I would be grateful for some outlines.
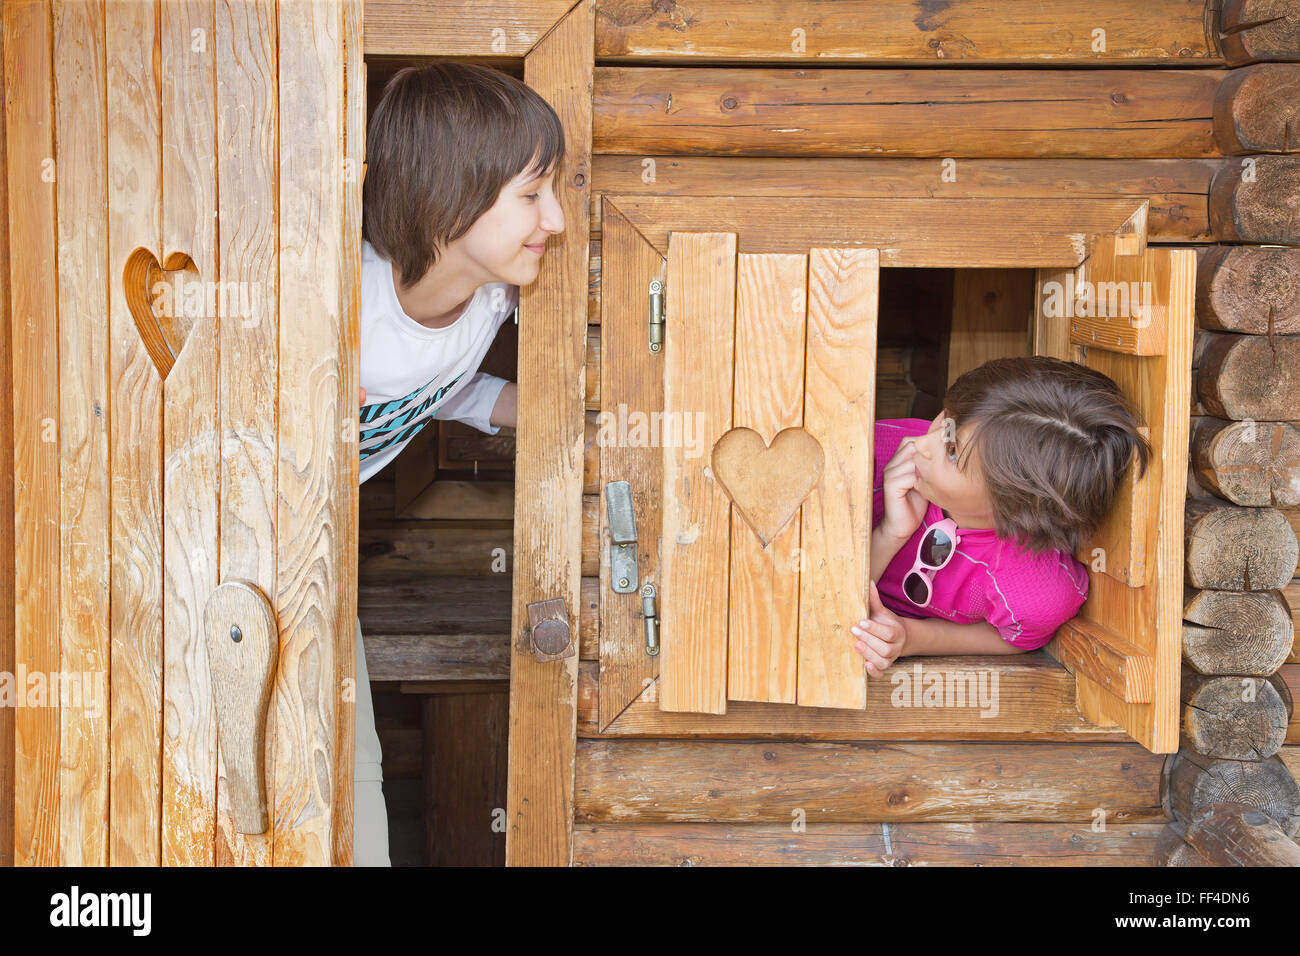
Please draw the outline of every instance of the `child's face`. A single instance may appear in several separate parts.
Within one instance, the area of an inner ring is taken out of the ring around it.
[[[968,452],[966,443],[972,430],[970,423],[955,430],[944,409],[933,420],[927,434],[915,437],[916,453],[914,463],[918,473],[917,490],[952,515],[967,520],[958,522],[968,527],[992,526],[992,508],[982,476],[977,447],[971,447]],[[964,468],[959,468],[957,462],[964,459]]]
[[[563,210],[553,191],[554,170],[539,175],[526,169],[502,189],[495,204],[475,222],[469,231],[457,241],[463,255],[479,266],[487,277],[483,282],[496,281],[522,286],[532,283],[538,276],[548,237],[563,232],[565,222]]]

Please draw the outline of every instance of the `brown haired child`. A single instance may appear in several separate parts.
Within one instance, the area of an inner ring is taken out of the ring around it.
[[[1041,356],[995,359],[960,376],[947,391],[944,408],[931,423],[917,418],[876,422],[870,617],[851,628],[870,675],[877,677],[902,655],[1015,653],[1041,648],[1087,599],[1088,571],[1072,554],[1107,515],[1125,472],[1134,461],[1144,474],[1152,449],[1138,430],[1137,413],[1108,376],[1077,363]]]

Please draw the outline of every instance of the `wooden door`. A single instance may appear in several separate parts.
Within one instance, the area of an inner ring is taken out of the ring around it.
[[[83,696],[16,710],[12,798],[14,863],[42,865],[347,864],[351,859],[356,552],[358,301],[364,92],[360,0],[57,3],[23,0],[4,4],[3,27],[15,489],[15,664],[31,672],[76,679]],[[267,677],[239,687],[230,670],[266,666]]]
[[[1188,452],[1191,364],[1194,329],[1195,251],[1146,247],[1145,206],[1117,232],[1093,237],[1089,256],[1074,270],[1039,271],[1035,352],[1074,360],[1111,376],[1141,414],[1152,452],[1149,470],[1140,480],[1133,466],[1126,475],[1105,526],[1075,554],[1089,568],[1090,594],[1075,618],[1063,627],[1047,650],[1075,675],[1079,711],[1100,726],[1122,726],[1134,739],[1156,754],[1177,750],[1183,592],[1183,530]]]

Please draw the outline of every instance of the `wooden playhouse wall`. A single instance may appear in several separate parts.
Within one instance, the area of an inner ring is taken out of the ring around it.
[[[1002,197],[1121,196],[1150,200],[1149,241],[1199,250],[1198,360],[1188,515],[1188,645],[1184,750],[1168,761],[1117,735],[1053,732],[1059,703],[1042,701],[1042,734],[846,743],[806,731],[775,738],[730,730],[727,739],[633,738],[601,732],[598,600],[601,490],[608,480],[593,460],[585,467],[577,696],[534,705],[562,728],[566,707],[576,711],[572,804],[555,806],[553,773],[567,755],[562,742],[532,760],[514,733],[524,714],[512,700],[510,860],[578,863],[1148,863],[1216,855],[1213,837],[1185,829],[1208,803],[1241,799],[1266,812],[1266,824],[1293,836],[1300,821],[1288,686],[1294,680],[1293,621],[1283,595],[1296,569],[1296,400],[1290,335],[1300,331],[1300,255],[1294,221],[1297,173],[1291,129],[1299,67],[1251,61],[1300,59],[1296,12],[1264,19],[1251,4],[1114,1],[1102,5],[956,2],[935,13],[925,4],[597,3],[594,20],[590,343],[599,343],[600,197],[612,193]],[[589,459],[599,398],[600,352],[588,347],[585,395]],[[410,20],[401,36],[368,32],[367,47],[414,55],[421,43]],[[539,540],[522,510],[516,514],[516,590],[529,558],[520,545]],[[1007,321],[997,305],[981,313],[991,335]],[[1216,436],[1243,424],[1256,428],[1249,439]],[[942,160],[956,159],[956,182],[941,178]],[[991,288],[974,290],[966,302],[990,302]],[[533,786],[549,800],[523,810]],[[658,180],[644,185],[646,159],[654,160]],[[521,339],[521,382],[531,359]]]

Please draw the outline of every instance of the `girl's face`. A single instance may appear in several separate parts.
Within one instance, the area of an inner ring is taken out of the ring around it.
[[[973,428],[968,424],[954,430],[952,419],[947,418],[943,409],[934,419],[927,434],[915,437],[916,453],[914,463],[918,473],[917,490],[955,519],[959,526],[971,528],[993,527],[992,508],[981,472],[977,448],[965,445]],[[964,468],[958,468],[958,460],[963,460]]]
[[[502,189],[495,204],[475,222],[469,231],[457,242],[463,255],[483,271],[483,283],[496,281],[521,286],[531,284],[538,276],[548,237],[562,232],[565,225],[563,209],[553,191],[554,169],[539,175],[526,169]]]

